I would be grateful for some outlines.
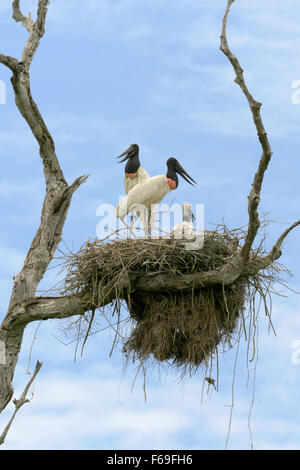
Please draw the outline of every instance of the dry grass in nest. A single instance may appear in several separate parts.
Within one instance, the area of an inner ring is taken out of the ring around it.
[[[96,240],[86,242],[78,253],[67,255],[65,263],[67,273],[62,294],[74,294],[85,302],[89,302],[93,313],[85,316],[86,326],[85,342],[95,318],[94,312],[102,303],[103,297],[112,294],[114,299],[110,305],[110,319],[103,308],[102,313],[108,321],[115,324],[116,337],[122,344],[122,350],[127,359],[138,360],[143,364],[150,359],[160,362],[165,361],[182,370],[190,373],[196,371],[200,366],[208,364],[219,349],[226,350],[230,349],[240,336],[238,332],[245,328],[245,306],[257,292],[263,297],[267,315],[269,314],[266,302],[267,293],[274,279],[277,267],[272,266],[265,272],[261,272],[253,276],[243,276],[228,286],[216,285],[199,289],[167,292],[154,292],[134,290],[125,294],[121,287],[128,276],[159,273],[167,273],[176,276],[212,270],[221,266],[231,258],[240,247],[244,234],[239,231],[230,232],[224,230],[220,232],[205,232],[203,249],[195,251],[187,251],[180,240],[168,240],[134,239],[103,241]],[[122,329],[121,306],[125,302],[130,316]],[[255,319],[253,313],[251,320],[254,325]],[[82,329],[82,317],[80,323]]]
[[[174,365],[191,370],[198,367],[212,355],[220,343],[230,344],[231,337],[236,328],[238,320],[243,312],[246,293],[244,283],[240,282],[234,289],[218,286],[194,290],[190,292],[149,294],[150,293],[135,293],[131,296],[129,310],[136,323],[129,337],[125,342],[123,349],[126,355],[130,355],[144,361],[152,354],[157,361],[171,361]]]

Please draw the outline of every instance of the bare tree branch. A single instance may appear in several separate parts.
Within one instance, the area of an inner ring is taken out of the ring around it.
[[[61,240],[63,228],[73,194],[78,187],[85,182],[88,176],[83,176],[76,179],[72,185],[61,189],[57,185],[56,189],[47,191],[42,211],[41,224],[33,240],[21,270],[18,275],[14,277],[14,282],[12,294],[9,307],[9,313],[13,306],[25,299],[34,297],[37,286],[45,274],[46,270],[54,255],[58,245]]]
[[[78,177],[69,187],[65,179],[56,154],[54,142],[48,129],[31,94],[29,70],[31,63],[40,41],[45,31],[45,22],[49,0],[38,0],[37,20],[34,24],[30,15],[24,16],[20,10],[20,0],[14,0],[12,4],[14,20],[22,22],[29,34],[20,62],[14,58],[0,54],[0,63],[10,68],[12,72],[11,82],[14,90],[16,105],[29,126],[39,145],[39,151],[43,166],[46,185],[46,192],[42,209],[40,225],[32,242],[21,270],[15,277],[8,312],[0,328],[0,350],[2,351],[0,361],[0,412],[6,405],[13,395],[12,381],[22,341],[24,329],[30,319],[25,314],[22,319],[22,308],[29,299],[34,299],[37,286],[43,277],[61,239],[63,228],[73,194],[86,180],[87,176]],[[43,306],[35,306],[43,311]],[[64,310],[60,304],[62,315]],[[69,305],[66,300],[63,305]]]
[[[30,387],[39,371],[42,366],[41,362],[37,361],[37,362],[34,373],[30,379],[23,392],[20,398],[18,399],[13,400],[13,402],[15,406],[15,410],[12,416],[0,437],[0,445],[4,444],[5,439],[14,419],[18,411],[24,404],[29,402],[30,400],[27,399],[27,394]]]
[[[22,60],[16,68],[15,60],[2,59],[12,67],[13,75],[11,80],[15,94],[16,103],[20,112],[30,127],[39,145],[41,158],[43,163],[46,183],[46,195],[44,201],[40,226],[33,240],[20,273],[14,279],[14,283],[9,310],[16,304],[20,303],[22,299],[33,297],[37,286],[44,274],[50,262],[61,239],[62,231],[72,196],[77,188],[86,181],[86,176],[80,177],[69,187],[65,180],[56,153],[53,139],[32,97],[30,87],[29,68],[33,57],[45,30],[45,21],[49,0],[38,0],[37,21],[33,25],[25,21],[26,17],[20,12],[20,1],[13,1],[13,16],[15,20],[25,22],[30,33],[22,55]]]
[[[300,225],[300,220],[294,223],[284,231],[282,235],[280,236],[270,252],[264,259],[269,264],[274,261],[280,258],[282,254],[281,249],[282,244],[288,234],[295,228]]]
[[[13,9],[13,18],[18,22],[22,22],[23,26],[28,30],[29,36],[26,44],[24,48],[22,56],[21,61],[24,65],[25,70],[29,70],[32,61],[35,53],[38,47],[40,40],[44,34],[45,30],[45,22],[49,0],[38,0],[37,19],[35,23],[31,18],[30,12],[27,17],[23,15],[20,9],[20,0],[14,0],[12,5]]]
[[[13,72],[17,70],[19,62],[18,61],[18,60],[12,57],[3,55],[4,54],[0,54],[0,63],[1,63],[9,68]]]
[[[23,26],[26,28],[29,33],[31,33],[34,25],[34,23],[31,18],[31,14],[29,12],[27,17],[23,15],[20,9],[20,0],[14,0],[12,5],[13,11],[13,16],[12,14],[13,19],[17,22],[22,22]]]
[[[29,73],[23,70],[19,71],[14,71],[11,81],[15,94],[16,105],[18,106],[20,112],[28,124],[32,132],[38,143],[40,150],[40,154],[44,167],[44,172],[47,185],[53,183],[55,178],[56,184],[67,186],[55,152],[54,142],[46,125],[39,111],[37,106],[32,97],[30,87]]]
[[[260,225],[258,211],[258,207],[260,200],[260,196],[262,184],[265,172],[271,159],[272,153],[271,147],[262,120],[260,112],[261,103],[256,101],[250,93],[247,87],[244,79],[243,70],[239,63],[237,57],[233,54],[229,48],[226,35],[227,19],[231,6],[235,0],[228,0],[227,6],[223,20],[220,49],[226,56],[232,65],[236,75],[235,82],[239,85],[245,96],[249,104],[258,136],[262,149],[262,154],[257,172],[256,172],[250,193],[248,197],[248,204],[249,222],[247,236],[240,254],[243,259],[246,262],[249,257],[250,251],[254,240],[257,234]]]
[[[254,275],[262,269],[266,269],[275,260],[271,257],[257,257],[244,265],[240,257],[237,255],[220,268],[205,272],[199,272],[177,276],[172,275],[174,274],[162,273],[137,275],[130,273],[122,282],[118,284],[118,295],[115,290],[107,289],[106,285],[102,284],[101,294],[98,299],[89,300],[85,302],[74,294],[65,296],[55,297],[34,297],[14,306],[2,323],[1,328],[8,330],[13,327],[22,327],[34,321],[53,319],[61,319],[76,315],[81,315],[91,310],[96,307],[100,308],[112,302],[116,297],[126,299],[129,292],[136,290],[152,292],[161,292],[197,289],[219,284],[224,285],[229,285],[235,282],[237,278],[243,275]]]

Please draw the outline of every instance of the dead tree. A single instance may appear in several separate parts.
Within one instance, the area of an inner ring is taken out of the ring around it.
[[[88,301],[84,304],[72,295],[57,297],[41,297],[36,295],[36,290],[54,256],[61,239],[64,225],[73,194],[87,179],[87,175],[80,176],[70,185],[66,182],[56,154],[54,142],[31,94],[30,83],[30,66],[45,30],[45,22],[49,0],[38,0],[37,19],[33,21],[30,14],[24,16],[20,8],[20,0],[12,0],[13,20],[22,24],[28,32],[28,38],[20,60],[0,53],[0,62],[12,71],[11,81],[15,96],[16,105],[29,126],[39,146],[39,151],[43,166],[46,186],[46,192],[41,213],[41,221],[26,257],[22,269],[14,278],[13,288],[7,313],[0,326],[0,413],[12,399],[13,393],[12,381],[22,342],[24,330],[29,323],[39,320],[60,319],[83,314],[90,310],[91,306]],[[249,219],[247,232],[242,248],[228,262],[225,266],[206,272],[187,274],[178,278],[168,274],[142,275],[132,279],[125,279],[119,289],[125,292],[132,287],[145,291],[186,290],[199,286],[228,285],[244,274],[254,274],[267,267],[280,257],[282,243],[291,230],[300,224],[300,219],[284,231],[267,255],[253,259],[249,256],[260,225],[258,210],[263,179],[272,155],[271,147],[260,113],[261,104],[254,99],[246,85],[242,68],[228,46],[226,34],[227,19],[231,6],[235,0],[228,0],[222,25],[221,44],[220,48],[232,65],[236,75],[235,81],[240,87],[248,102],[261,146],[262,152],[248,198],[248,209]],[[26,388],[20,400],[14,400],[17,411],[22,404],[26,402]],[[114,298],[113,293],[102,297],[102,305],[109,304]],[[35,374],[39,371],[40,364],[38,362]]]

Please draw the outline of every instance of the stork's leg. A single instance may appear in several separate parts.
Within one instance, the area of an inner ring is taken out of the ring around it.
[[[120,219],[124,226],[129,230],[130,236],[131,237],[133,236],[135,238],[133,233],[132,228],[134,221],[128,226],[128,225],[125,220],[125,218],[126,216],[122,217],[120,217]]]
[[[140,205],[139,210],[139,218],[141,222],[143,229],[145,238],[149,238],[148,227],[148,209],[144,206]]]
[[[132,219],[130,224],[128,228],[129,228],[130,236],[132,238],[136,238],[135,233],[134,235],[133,229],[135,221],[135,219],[133,215],[131,218]]]
[[[151,208],[148,212],[147,221],[147,234],[148,238],[151,238],[151,232],[152,228],[151,223],[152,217],[151,212]]]
[[[152,230],[155,228],[155,221],[157,205],[153,204],[152,203],[151,207],[148,212],[148,235],[150,239],[151,237]]]

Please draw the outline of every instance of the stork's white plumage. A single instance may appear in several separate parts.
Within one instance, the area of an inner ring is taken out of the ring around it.
[[[168,171],[166,175],[158,175],[148,179],[132,188],[124,199],[120,202],[116,208],[116,216],[120,218],[124,222],[124,218],[129,212],[138,210],[144,227],[145,233],[150,233],[153,226],[154,217],[153,214],[153,206],[159,203],[171,190],[175,190],[178,186],[178,180],[177,173],[190,184],[197,184],[186,172],[175,158],[170,158],[167,162]]]
[[[183,221],[172,229],[171,234],[172,238],[179,239],[191,240],[195,240],[196,235],[195,233],[195,229],[193,224],[194,216],[192,210],[192,206],[190,203],[186,202],[182,204]]]
[[[157,175],[135,186],[131,189],[127,195],[118,205],[116,209],[116,213],[117,217],[122,218],[126,216],[129,212],[133,210],[139,206],[144,206],[147,210],[151,209],[151,205],[158,204],[164,197],[167,193],[171,191],[166,175]]]
[[[150,178],[150,176],[146,170],[142,167],[140,166],[137,171],[135,176],[131,176],[131,175],[127,173],[128,174],[125,173],[124,181],[124,185],[126,194],[128,194],[130,190],[134,188],[136,185],[144,182]]]

